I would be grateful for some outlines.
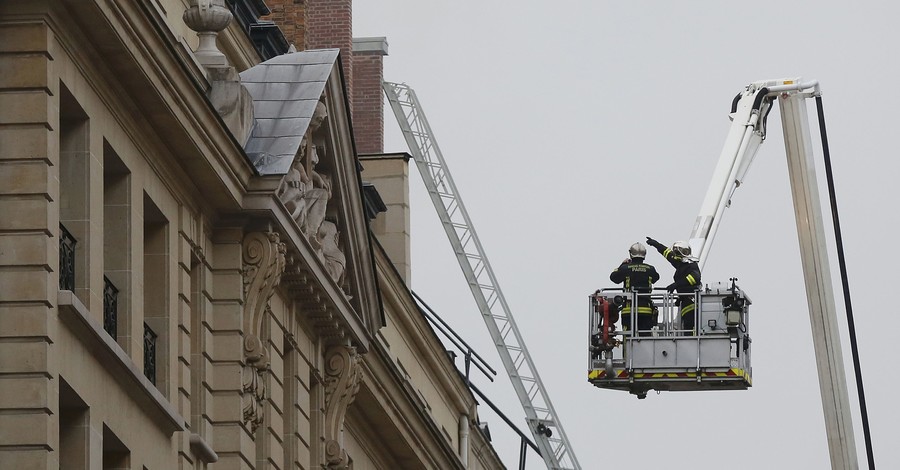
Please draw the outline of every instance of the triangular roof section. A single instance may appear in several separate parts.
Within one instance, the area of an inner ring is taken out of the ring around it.
[[[254,122],[251,134],[245,146],[245,152],[260,175],[287,174],[294,160],[329,78],[338,60],[339,48],[304,51],[281,55],[259,64],[241,73],[241,82],[250,93],[253,100]]]
[[[293,220],[297,234],[306,241],[298,244],[298,266],[283,275],[287,285],[302,285],[294,294],[312,300],[308,310],[317,311],[330,318],[344,318],[339,322],[364,350],[367,343],[365,329],[370,337],[382,326],[382,320],[360,174],[352,133],[339,49],[321,49],[287,54],[273,58],[241,73],[242,84],[248,89],[253,100],[255,123],[244,149],[260,176],[282,176],[274,193],[282,203],[283,213]],[[326,297],[331,299],[323,309],[321,302]],[[317,286],[309,286],[310,279],[316,279]],[[303,271],[319,274],[308,277]]]

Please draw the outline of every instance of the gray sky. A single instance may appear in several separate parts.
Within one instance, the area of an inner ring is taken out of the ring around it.
[[[703,275],[705,283],[735,277],[752,298],[753,388],[742,392],[668,392],[639,401],[626,393],[594,388],[586,380],[587,294],[610,284],[608,274],[626,255],[627,246],[650,235],[667,244],[689,236],[730,124],[726,116],[733,97],[751,81],[798,76],[821,81],[876,463],[891,469],[900,459],[897,441],[900,412],[892,396],[900,385],[893,363],[896,320],[888,293],[899,284],[897,239],[900,165],[895,144],[900,95],[889,87],[897,80],[900,5],[895,2],[774,2],[767,4],[712,1],[652,2],[567,1],[563,2],[439,2],[355,0],[354,36],[387,36],[391,55],[385,59],[385,80],[408,83],[416,91],[525,341],[583,468],[649,468],[689,460],[695,469],[733,468],[828,468],[829,460],[778,109],[770,116],[768,137],[725,216]],[[413,287],[500,371],[501,364],[418,175],[412,168]],[[494,383],[475,380],[524,430],[524,413],[503,373]],[[518,465],[518,439],[482,406],[502,458],[511,469]],[[844,347],[860,465],[867,466],[848,342]],[[408,150],[388,108],[386,118],[386,151]],[[832,257],[840,330],[847,335],[836,257]],[[672,269],[655,252],[647,258],[669,280]],[[538,456],[530,452],[528,468],[543,468]],[[818,131],[813,122],[813,139],[821,167]]]

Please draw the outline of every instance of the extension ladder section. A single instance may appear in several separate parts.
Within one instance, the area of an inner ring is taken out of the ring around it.
[[[484,320],[526,415],[526,420],[548,469],[581,469],[526,347],[450,174],[430,127],[413,90],[404,84],[384,82],[383,88],[419,170]]]

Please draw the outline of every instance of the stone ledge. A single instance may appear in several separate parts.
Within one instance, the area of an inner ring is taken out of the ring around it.
[[[106,364],[122,387],[132,392],[138,392],[131,395],[140,406],[169,434],[186,430],[186,423],[174,407],[150,381],[146,378],[138,367],[119,345],[105,332],[100,324],[90,316],[89,311],[71,291],[58,291],[59,315],[64,324],[75,332],[88,350]]]
[[[388,44],[385,37],[363,37],[361,38],[352,38],[352,52],[355,54],[369,54],[383,56],[388,56]]]

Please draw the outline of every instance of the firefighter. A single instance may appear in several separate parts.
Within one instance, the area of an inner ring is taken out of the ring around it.
[[[623,261],[621,265],[610,274],[610,280],[615,283],[623,283],[626,292],[634,292],[639,294],[637,309],[637,330],[641,336],[650,336],[652,327],[657,324],[656,310],[649,295],[652,291],[652,286],[660,277],[654,266],[644,263],[647,251],[645,246],[639,242],[633,244],[629,250],[629,258]],[[631,319],[632,307],[630,299],[621,310],[623,328],[627,330],[632,327]]]
[[[695,295],[696,291],[701,287],[701,274],[697,261],[690,257],[691,251],[690,245],[683,241],[676,241],[671,248],[667,247],[650,237],[647,237],[647,243],[657,249],[670,263],[675,269],[674,282],[667,287],[668,292],[676,291],[678,295],[682,329],[694,331],[696,314]]]

